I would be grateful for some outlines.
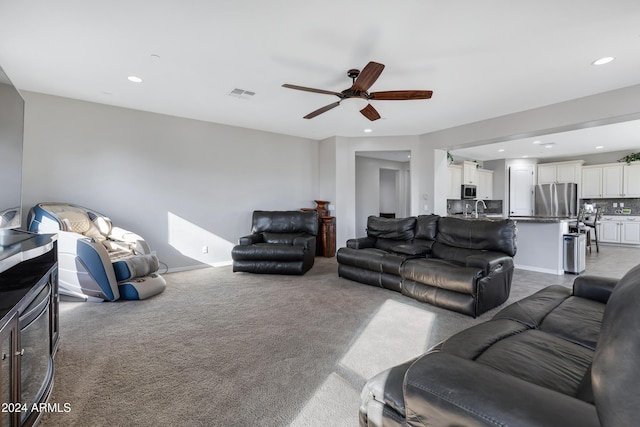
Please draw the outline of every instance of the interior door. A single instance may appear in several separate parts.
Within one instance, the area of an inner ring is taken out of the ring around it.
[[[533,216],[533,199],[534,177],[534,165],[522,165],[520,166],[511,166],[509,169],[509,216]]]

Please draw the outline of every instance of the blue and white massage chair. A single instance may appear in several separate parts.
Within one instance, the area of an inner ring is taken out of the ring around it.
[[[92,301],[141,300],[162,292],[166,286],[165,280],[158,274],[159,262],[157,257],[143,238],[136,234],[112,225],[109,218],[99,213],[83,207],[66,203],[39,203],[30,210],[27,221],[29,231],[40,233],[56,233],[58,237],[58,255],[59,287],[60,295],[72,300]]]

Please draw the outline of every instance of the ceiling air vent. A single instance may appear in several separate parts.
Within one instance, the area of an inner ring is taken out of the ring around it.
[[[229,96],[232,96],[238,98],[247,100],[252,98],[255,94],[255,92],[245,90],[237,88],[234,88],[229,94]]]

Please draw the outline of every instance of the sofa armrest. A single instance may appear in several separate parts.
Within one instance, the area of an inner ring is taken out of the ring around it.
[[[501,252],[496,252],[488,251],[486,252],[480,252],[476,254],[470,255],[465,258],[465,263],[467,267],[484,268],[485,276],[489,276],[495,272],[499,272],[513,268],[513,258]]]
[[[374,237],[363,237],[361,238],[347,239],[347,247],[355,249],[373,248],[377,239]]]
[[[299,236],[295,238],[294,239],[292,244],[295,246],[302,246],[306,248],[304,249],[308,249],[312,247],[315,247],[316,241],[316,237],[312,235],[305,235],[303,236]]]
[[[596,276],[594,275],[586,275],[582,276],[578,276],[573,283],[573,295],[584,298],[597,301],[606,304],[615,286],[619,280],[618,278]]]
[[[239,238],[238,243],[240,245],[249,245],[257,243],[260,243],[265,242],[261,233],[254,233],[249,235],[245,236]]]
[[[473,361],[442,352],[434,352],[421,357],[409,369],[405,377],[404,394],[407,425],[411,426],[492,425],[510,425],[524,427],[557,426],[574,427],[599,426],[599,420],[594,406],[575,398],[528,382]]]

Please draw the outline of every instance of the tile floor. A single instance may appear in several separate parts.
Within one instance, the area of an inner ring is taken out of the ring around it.
[[[629,270],[636,265],[640,263],[640,247],[633,247],[611,246],[601,244],[599,252],[596,252],[595,245],[592,252],[587,251],[586,258],[586,269],[583,274],[615,277],[621,277]],[[575,278],[575,274],[553,275],[516,269],[514,273],[514,283],[519,283],[523,284],[527,283],[543,281],[550,285],[555,284],[570,286]]]

